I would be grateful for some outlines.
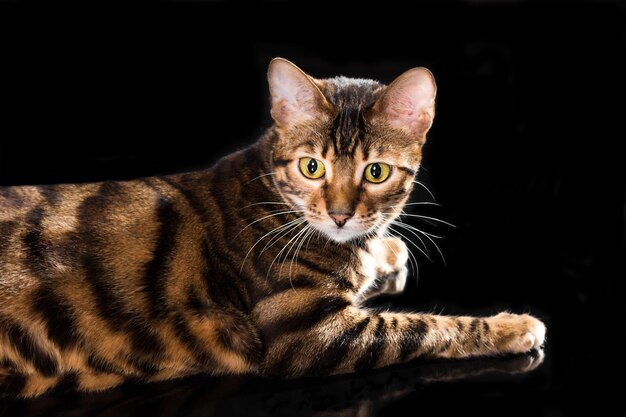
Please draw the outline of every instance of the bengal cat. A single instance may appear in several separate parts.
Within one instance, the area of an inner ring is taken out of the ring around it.
[[[546,330],[542,322],[531,316],[502,313],[492,317],[458,317],[413,313],[377,312],[361,307],[363,301],[375,293],[403,291],[408,251],[402,240],[387,235],[388,224],[398,217],[411,192],[420,163],[426,135],[433,122],[436,88],[432,74],[425,68],[412,68],[387,86],[371,80],[344,78],[316,80],[285,59],[274,59],[268,70],[274,124],[256,143],[219,161],[213,168],[203,171],[123,182],[0,188],[0,392],[29,397],[57,390],[99,391],[130,381],[158,381],[193,374],[256,373],[267,376],[290,377],[354,372],[424,357],[458,358],[524,352],[541,347]]]

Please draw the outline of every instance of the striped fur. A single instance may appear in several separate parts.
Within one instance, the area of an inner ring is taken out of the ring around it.
[[[379,367],[420,357],[462,357],[527,351],[543,344],[544,324],[529,316],[504,314],[483,318],[438,316],[429,314],[377,313],[359,307],[371,293],[368,289],[380,275],[391,276],[404,269],[406,246],[398,239],[377,237],[376,233],[343,243],[311,235],[296,248],[294,237],[308,223],[297,223],[294,201],[308,200],[307,216],[326,217],[326,206],[349,195],[356,210],[362,210],[363,221],[392,206],[400,210],[407,197],[419,163],[424,138],[410,141],[406,134],[383,124],[374,124],[370,112],[386,86],[375,82],[338,79],[315,81],[332,109],[332,117],[292,126],[273,126],[256,144],[224,158],[209,170],[133,181],[75,185],[0,187],[0,393],[29,397],[62,390],[96,391],[131,381],[157,381],[195,374],[254,373],[285,377],[332,374]],[[294,148],[314,148],[334,163],[336,171],[352,177],[356,160],[365,161],[373,152],[398,161],[397,179],[382,196],[358,186],[328,184],[317,195],[301,187],[293,171]],[[270,232],[290,222],[298,227],[279,233]]]

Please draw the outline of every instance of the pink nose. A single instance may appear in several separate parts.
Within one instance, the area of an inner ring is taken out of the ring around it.
[[[349,218],[350,219],[353,215],[348,213],[343,213],[329,212],[329,215],[334,221],[338,227],[343,227]]]

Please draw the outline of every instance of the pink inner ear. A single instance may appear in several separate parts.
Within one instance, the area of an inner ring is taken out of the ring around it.
[[[389,86],[381,98],[378,110],[383,117],[395,128],[403,129],[413,136],[423,136],[431,126],[434,115],[434,101],[436,89],[432,75],[426,69],[415,69],[409,71],[401,76]]]
[[[272,117],[277,120],[286,121],[288,117],[289,110],[287,109],[288,103],[283,99],[278,99],[273,102],[271,113]]]
[[[391,117],[408,117],[414,114],[415,108],[414,104],[409,96],[399,91],[399,94],[391,96],[389,101],[391,102],[386,105],[388,116]]]
[[[415,100],[407,95],[401,93],[395,96],[389,97],[389,101],[385,107],[384,112],[389,123],[394,127],[408,131],[411,135],[424,135],[429,128],[432,122],[432,118],[429,112],[428,106],[421,106],[416,105]]]
[[[272,109],[271,113],[278,125],[285,126],[308,120],[315,117],[319,117],[323,112],[325,101],[321,93],[309,77],[293,64],[283,60],[274,60],[271,65],[268,76],[272,98]]]
[[[315,92],[311,90],[311,86],[305,86],[307,85],[301,87],[297,93],[296,97],[297,107],[302,111],[306,113],[315,113],[316,107],[318,101],[315,95]]]

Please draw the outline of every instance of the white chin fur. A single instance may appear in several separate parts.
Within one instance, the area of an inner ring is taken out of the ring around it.
[[[341,228],[337,227],[334,223],[332,225],[328,224],[319,224],[313,225],[325,235],[331,239],[339,243],[344,243],[357,238],[367,233],[368,231],[361,228],[352,227],[349,222],[345,226]]]

